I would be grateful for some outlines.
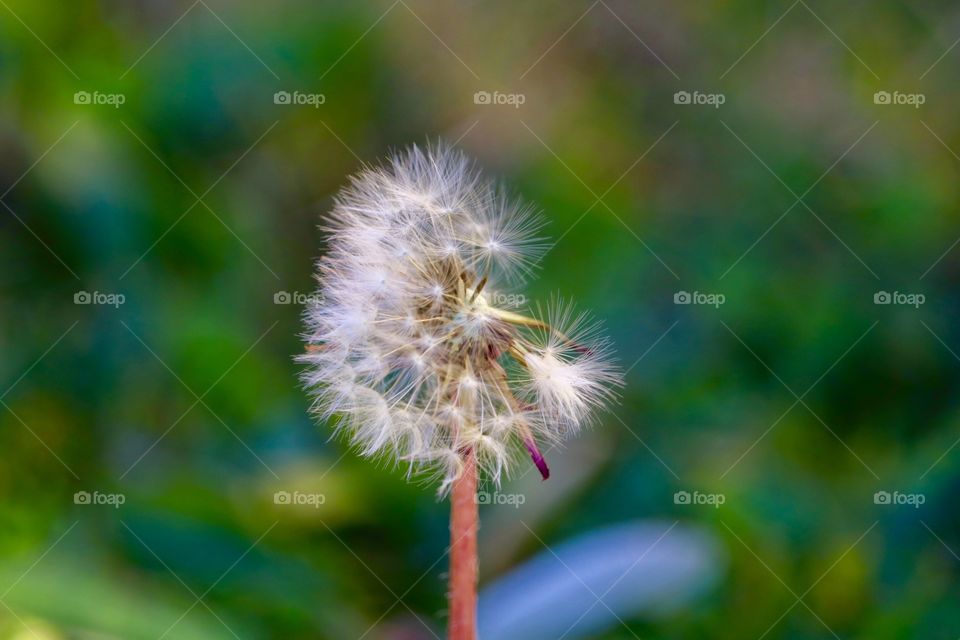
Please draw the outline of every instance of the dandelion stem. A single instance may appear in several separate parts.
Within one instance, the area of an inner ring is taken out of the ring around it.
[[[476,640],[476,613],[478,564],[477,557],[477,532],[479,524],[477,498],[477,470],[475,453],[470,449],[464,453],[464,466],[460,476],[453,484],[451,498],[449,604],[448,640]]]

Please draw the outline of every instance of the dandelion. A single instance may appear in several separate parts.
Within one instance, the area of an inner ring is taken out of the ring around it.
[[[362,455],[407,465],[410,475],[437,477],[440,496],[452,492],[450,638],[472,638],[476,574],[476,486],[480,477],[496,485],[527,455],[545,480],[550,474],[541,446],[554,445],[591,422],[597,410],[612,398],[621,378],[611,359],[611,347],[589,318],[556,301],[528,316],[496,302],[517,297],[503,295],[495,287],[518,285],[531,276],[548,243],[540,236],[541,220],[530,207],[510,201],[498,187],[485,180],[462,153],[440,146],[424,149],[415,147],[395,157],[386,168],[366,168],[339,194],[329,220],[327,253],[318,263],[319,293],[305,312],[307,352],[298,359],[307,365],[302,380],[314,398],[312,410],[321,420],[334,420],[336,428]]]

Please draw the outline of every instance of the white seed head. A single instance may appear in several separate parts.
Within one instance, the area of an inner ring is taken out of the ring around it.
[[[439,477],[442,494],[461,473],[463,455],[473,451],[487,479],[497,484],[525,449],[545,477],[549,473],[536,442],[559,443],[567,434],[590,422],[595,410],[611,399],[622,380],[612,361],[610,346],[586,319],[555,303],[544,321],[494,306],[483,293],[495,282],[518,284],[531,274],[547,243],[538,234],[542,223],[530,208],[511,203],[497,187],[483,179],[462,153],[440,146],[422,150],[416,147],[395,157],[387,167],[365,169],[339,194],[329,220],[327,254],[318,261],[319,294],[305,311],[307,352],[297,359],[307,365],[302,381],[314,397],[313,410],[322,421],[337,417],[337,427],[363,455],[409,464],[412,472],[425,471]]]

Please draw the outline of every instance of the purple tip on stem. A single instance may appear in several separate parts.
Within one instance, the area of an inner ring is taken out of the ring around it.
[[[526,440],[524,443],[534,463],[538,469],[544,481],[550,477],[550,472],[545,459],[539,450],[535,442],[532,440]]]

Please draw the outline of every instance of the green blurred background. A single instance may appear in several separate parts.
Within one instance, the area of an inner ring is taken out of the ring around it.
[[[299,316],[324,239],[316,226],[350,173],[414,142],[452,141],[544,211],[555,244],[526,293],[533,301],[561,291],[604,320],[628,375],[621,405],[568,448],[548,454],[555,476],[543,484],[529,473],[502,488],[525,503],[482,506],[481,561],[484,587],[556,545],[607,526],[650,519],[701,532],[716,542],[716,578],[665,615],[616,614],[582,638],[956,638],[960,633],[960,519],[955,508],[960,472],[958,277],[958,224],[960,8],[949,2],[706,2],[391,2],[1,1],[0,5],[0,448],[0,638],[429,638],[443,635],[448,508],[427,488],[359,459],[309,420],[292,356],[301,350]],[[278,504],[276,492],[323,495],[322,506]],[[674,304],[684,293],[723,297],[723,305]],[[723,505],[683,504],[682,493],[722,497]]]

